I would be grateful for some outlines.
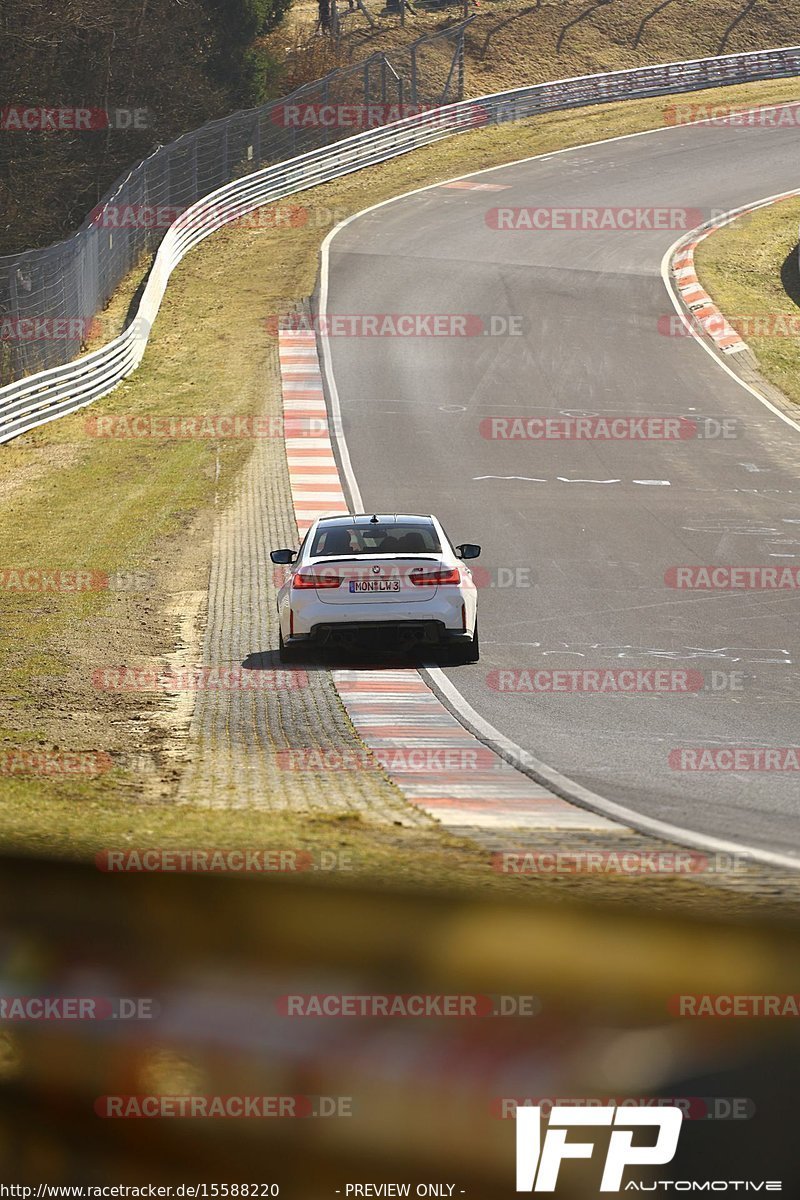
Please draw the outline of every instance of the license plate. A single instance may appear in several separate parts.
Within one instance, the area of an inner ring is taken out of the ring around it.
[[[349,589],[351,593],[359,592],[362,593],[367,592],[371,593],[376,592],[398,592],[400,589],[400,580],[393,580],[380,579],[376,580],[351,580],[349,583]]]

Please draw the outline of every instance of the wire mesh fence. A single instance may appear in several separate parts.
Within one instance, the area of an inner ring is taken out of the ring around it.
[[[269,201],[479,125],[524,120],[541,113],[628,99],[702,90],[735,83],[800,75],[800,47],[789,47],[570,78],[437,107],[460,90],[464,31],[462,26],[446,75],[398,71],[382,53],[301,88],[285,99],[211,123],[157,151],[122,180],[71,239],[51,247],[0,259],[0,441],[98,397],[138,365],[170,271],[188,249],[215,229]],[[95,316],[142,254],[153,251],[186,208],[205,196],[210,198],[200,213],[190,212],[156,278],[150,275],[151,302],[137,329],[133,319],[120,336],[73,367],[82,383],[75,393],[70,364],[78,355]],[[215,210],[212,192],[225,187]],[[37,372],[31,383],[13,382]]]
[[[396,71],[385,54],[377,53],[357,64],[338,70],[300,88],[287,97],[209,123],[159,149],[119,180],[72,237],[52,246],[0,257],[0,386],[42,370],[60,366],[75,358],[90,337],[93,321],[124,278],[144,256],[154,253],[168,228],[189,205],[232,180],[352,135],[361,129],[400,118],[409,104],[433,105],[458,98],[451,77],[443,87],[437,71],[428,78],[414,63],[413,82],[405,71]],[[458,34],[453,35],[453,62],[458,51]]]

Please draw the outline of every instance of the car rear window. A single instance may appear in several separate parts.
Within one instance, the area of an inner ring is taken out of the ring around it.
[[[432,524],[423,522],[395,522],[387,524],[381,522],[356,525],[340,524],[318,527],[311,550],[311,556],[342,556],[366,554],[421,554],[440,553],[441,549],[439,540]]]

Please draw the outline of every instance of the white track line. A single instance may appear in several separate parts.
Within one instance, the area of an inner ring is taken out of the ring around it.
[[[476,712],[439,667],[428,667],[427,671],[435,688],[462,722],[524,773],[544,784],[575,804],[649,834],[715,853],[740,855],[771,866],[800,871],[800,858],[698,833],[670,823],[646,816],[597,794],[536,759],[499,731]],[[354,472],[342,426],[341,404],[333,371],[328,335],[325,331],[328,304],[330,246],[336,235],[354,221],[385,206],[456,181],[559,155],[571,153],[610,143],[685,129],[686,125],[675,125],[623,135],[523,158],[408,191],[368,207],[340,222],[328,233],[321,246],[320,289],[320,350],[332,417],[333,436],[353,510],[363,512],[363,502]],[[732,378],[788,424],[800,430],[800,426],[737,376],[702,340],[701,345]],[[669,257],[686,235],[682,236],[662,260],[662,277],[678,312],[682,311],[668,280]],[[741,112],[772,111],[797,103],[788,101],[768,106],[756,106]],[[689,124],[702,125],[714,122],[709,118]]]

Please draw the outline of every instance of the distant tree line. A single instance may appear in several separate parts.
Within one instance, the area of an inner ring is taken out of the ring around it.
[[[233,109],[257,104],[280,91],[279,66],[258,44],[258,39],[275,27],[292,0],[0,0],[0,254],[45,244],[66,236],[75,229],[118,176],[163,143]],[[89,110],[91,118],[77,117],[77,128],[70,128],[70,111]],[[101,113],[112,113],[111,125],[104,123]],[[29,128],[38,120],[45,128]]]

